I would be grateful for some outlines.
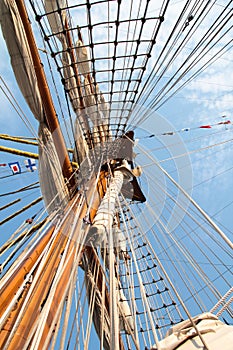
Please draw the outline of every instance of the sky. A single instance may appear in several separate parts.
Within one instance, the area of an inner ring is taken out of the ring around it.
[[[135,133],[139,140],[137,152],[141,152],[141,146],[151,151],[151,155],[156,158],[165,169],[172,172],[177,165],[178,169],[174,176],[182,175],[187,190],[197,202],[220,226],[230,238],[232,238],[233,216],[233,204],[232,200],[233,186],[233,125],[215,125],[225,120],[230,120],[233,124],[233,117],[232,112],[233,108],[232,89],[233,74],[232,65],[233,56],[231,49],[209,67],[194,80],[189,83],[165,104],[155,112],[156,117],[147,120],[140,126],[142,130]],[[15,136],[21,136],[34,137],[37,131],[38,126],[24,100],[15,82],[5,44],[0,33],[0,50],[1,54],[0,67],[0,75],[7,84],[18,103],[33,126],[33,135],[10,104],[2,90],[0,90],[0,133]],[[25,173],[0,180],[0,194],[17,189],[38,180],[38,172],[33,173],[25,172]],[[26,218],[38,212],[42,207],[41,203],[26,213],[20,215],[13,225],[9,223],[1,227],[0,243],[4,242],[16,227],[17,223],[23,222]],[[166,23],[168,27],[185,1],[172,1],[168,14],[168,18]],[[0,157],[0,163],[7,163],[18,160],[22,165],[25,158],[1,152]],[[15,210],[26,204],[29,199],[35,198],[40,195],[39,189],[25,193],[21,203],[14,206]],[[11,174],[9,167],[0,167],[0,178]],[[213,16],[218,9],[225,5],[226,1],[218,0],[213,8]],[[162,46],[166,39],[166,31],[162,30],[157,44]],[[167,75],[168,78],[179,65],[182,57],[179,58],[174,63]],[[1,221],[12,212],[12,208],[0,212]],[[21,149],[37,153],[35,146],[27,147],[19,145]],[[16,147],[14,143],[1,140],[1,146]],[[187,152],[184,157],[179,156],[172,161],[165,161],[169,157]],[[223,45],[225,41],[232,39],[232,31],[218,44]],[[8,202],[12,198],[8,197],[1,197],[1,206]],[[156,51],[149,64],[149,70],[152,69],[156,56]],[[210,129],[200,129],[199,127],[206,124],[214,126]],[[158,148],[159,144],[165,146],[165,151],[152,150]],[[101,19],[101,14],[97,12],[93,16],[97,21]],[[176,131],[189,127],[191,131],[180,133]],[[178,143],[182,143],[182,147],[178,149],[171,146]],[[211,17],[202,25],[206,27],[210,25]],[[193,38],[195,42],[200,39],[200,32]],[[137,162],[143,161],[141,155],[135,158]],[[174,135],[160,135],[164,133],[173,131]],[[152,3],[151,13],[157,10]],[[146,164],[142,164],[146,175],[147,169]],[[157,135],[143,140],[144,136]],[[114,4],[112,4],[112,15],[114,12]],[[186,51],[190,50],[187,44]],[[149,97],[153,99],[153,94]],[[2,79],[0,84],[2,88]]]

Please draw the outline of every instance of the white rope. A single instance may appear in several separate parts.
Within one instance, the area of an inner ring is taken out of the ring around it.
[[[190,201],[209,223],[222,238],[229,246],[232,250],[233,248],[233,244],[230,240],[223,232],[214,222],[209,216],[196,202],[172,177],[169,174],[159,163],[155,161],[151,155],[147,153],[147,155],[154,163],[167,177],[184,195]],[[142,147],[138,146],[143,153],[145,153]]]
[[[215,315],[218,317],[224,312],[233,301],[233,297],[232,296],[229,300],[229,301],[226,302],[224,306],[223,306],[221,310],[219,310],[219,312]]]
[[[216,304],[210,311],[212,313],[222,304],[223,304],[228,297],[233,291],[233,287],[229,289]]]

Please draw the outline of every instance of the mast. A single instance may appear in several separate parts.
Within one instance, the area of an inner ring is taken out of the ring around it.
[[[67,151],[54,106],[52,100],[51,96],[43,68],[33,34],[28,16],[26,10],[25,5],[23,0],[16,1],[16,3],[23,23],[31,53],[37,78],[38,84],[39,89],[43,103],[46,119],[49,129],[52,135],[64,177],[70,184],[72,186],[74,186],[74,179],[72,176],[72,168]]]
[[[231,315],[230,260],[228,241],[218,242],[212,234],[215,225],[199,209],[195,202],[191,200],[192,209],[187,211],[182,201],[174,206],[173,185],[182,190],[167,175],[168,188],[164,189],[160,182],[163,172],[156,173],[157,162],[147,148],[138,147],[143,156],[143,166],[152,161],[153,165],[139,184],[135,177],[141,174],[141,168],[134,169],[133,131],[127,132],[128,118],[132,111],[136,95],[144,99],[140,85],[149,58],[169,2],[163,4],[157,17],[150,18],[155,9],[150,7],[152,2],[141,0],[137,15],[131,7],[129,18],[125,18],[126,8],[130,2],[112,1],[97,1],[74,5],[58,0],[48,0],[49,4],[55,7],[41,14],[39,24],[47,23],[49,16],[53,17],[58,28],[48,30],[49,45],[54,41],[58,45],[53,52],[55,59],[60,56],[64,76],[62,80],[77,118],[81,130],[79,134],[93,150],[94,158],[89,150],[84,154],[88,155],[88,170],[80,167],[79,174],[75,174],[79,187],[73,197],[56,205],[50,210],[48,220],[40,231],[33,236],[29,248],[25,243],[24,250],[17,248],[17,258],[5,273],[8,260],[2,265],[5,274],[0,283],[2,289],[0,311],[1,330],[0,347],[4,349],[54,349],[57,345],[61,348],[92,348],[91,323],[94,323],[101,350],[146,349],[150,350],[171,349],[213,349],[209,345],[213,335],[230,330],[213,315],[203,312],[212,308],[214,301],[219,300],[211,310]],[[94,104],[98,115],[98,99],[106,95],[113,104],[111,119],[106,125],[103,118],[98,121],[88,113],[88,108]],[[186,218],[173,231],[168,229],[169,213],[178,221],[180,217],[176,205],[181,207]],[[21,226],[5,246],[7,248],[30,235],[30,230],[21,232]],[[77,21],[72,29],[71,11],[87,10],[87,22]],[[74,39],[78,36],[80,47],[90,49],[92,59],[80,59]],[[103,23],[93,20],[91,12],[108,5],[108,11],[101,13]],[[96,33],[107,22],[109,32],[98,42]],[[92,65],[93,71],[83,75],[81,67],[82,62]],[[139,187],[147,181],[149,189],[146,198]],[[136,123],[146,116],[140,109],[136,111]],[[139,132],[140,144],[146,138],[149,144],[152,135],[144,135]],[[103,94],[97,90],[96,77],[105,90]],[[89,37],[90,42],[85,45],[80,31]],[[106,70],[97,63],[105,59],[108,63]],[[216,248],[220,244],[226,262],[224,266],[222,256]],[[58,192],[54,192],[47,202],[53,202]],[[219,290],[215,284],[218,279],[224,283]],[[57,122],[52,120],[49,127],[51,133]],[[103,44],[102,54],[98,56],[98,44]],[[99,149],[103,156],[96,167]],[[52,112],[54,106],[49,104],[46,114]],[[131,37],[132,25],[139,28]],[[165,206],[158,215],[160,200]],[[77,146],[77,152],[85,144],[81,141]],[[193,310],[203,313],[193,318]],[[122,37],[123,27],[127,30],[127,37]],[[162,194],[166,196],[168,204],[163,202]],[[149,102],[152,95],[150,91],[147,96]],[[111,144],[108,132],[111,126]],[[118,111],[114,115],[114,109],[117,104]],[[121,104],[130,108],[125,111]],[[201,228],[200,220],[205,219]],[[173,45],[168,45],[170,53]],[[26,26],[30,26],[26,17]],[[121,47],[124,43],[124,55]],[[85,155],[78,160],[85,160]],[[202,264],[208,266],[206,271]]]

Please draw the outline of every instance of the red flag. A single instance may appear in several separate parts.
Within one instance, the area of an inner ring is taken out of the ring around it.
[[[226,121],[217,123],[219,124],[217,125],[222,125],[231,124],[231,121],[229,120]]]
[[[1,163],[0,166],[4,166],[3,167],[8,165],[5,163]]]
[[[208,129],[212,127],[209,125],[204,125],[199,127],[200,128],[204,128]]]

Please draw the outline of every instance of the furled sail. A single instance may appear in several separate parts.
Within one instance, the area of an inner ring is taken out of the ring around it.
[[[47,127],[45,123],[40,123],[39,136],[39,160],[40,158],[39,167],[40,185],[42,193],[44,194],[44,200],[48,213],[64,208],[67,202],[68,198],[68,193],[64,178],[61,173],[59,165],[59,160],[54,145],[51,134]]]
[[[83,101],[82,91],[80,86],[81,80],[80,76],[78,74],[80,70],[82,74],[82,66],[80,66],[75,55],[75,50],[69,47],[69,35],[66,31],[67,16],[66,11],[60,9],[65,8],[64,1],[49,0],[45,0],[44,3],[47,16],[51,29],[58,39],[62,47],[61,59],[62,65],[63,82],[71,103],[73,109],[76,115],[74,130],[75,130],[74,161],[80,164],[88,155],[88,148],[86,140],[84,136],[84,130],[89,130],[89,125],[84,109],[85,105]]]
[[[34,67],[27,40],[25,31],[23,29],[22,21],[19,15],[16,3],[12,0],[2,0],[0,4],[0,21],[4,38],[10,55],[12,67],[18,84],[24,97],[28,104],[33,114],[38,121],[43,122],[44,120],[44,113],[41,99],[39,91]]]
[[[175,326],[168,332],[166,336],[159,344],[161,350],[186,350],[205,349],[204,345],[200,338],[200,333],[204,342],[206,341],[208,345],[208,349],[217,350],[224,346],[224,350],[228,350],[232,349],[233,335],[233,327],[225,324],[219,320],[216,316],[210,313],[205,313],[200,315],[199,315],[192,319],[192,322],[189,320],[184,321]],[[157,350],[157,346],[153,346],[152,350]]]
[[[37,78],[25,31],[15,2],[11,0],[2,0],[0,6],[0,15],[2,30],[8,49],[11,59],[12,66],[19,86],[33,114],[40,124],[39,131],[39,152],[43,157],[40,162],[40,172],[41,190],[47,207],[49,208],[49,212],[59,205],[66,204],[65,200],[67,193],[67,189],[63,177],[61,166],[55,150],[54,142],[52,136],[45,123],[45,118],[46,118],[40,93],[38,85]],[[56,200],[49,205],[50,202],[55,196]],[[60,185],[58,192],[58,184]],[[50,163],[52,159],[53,164]]]

